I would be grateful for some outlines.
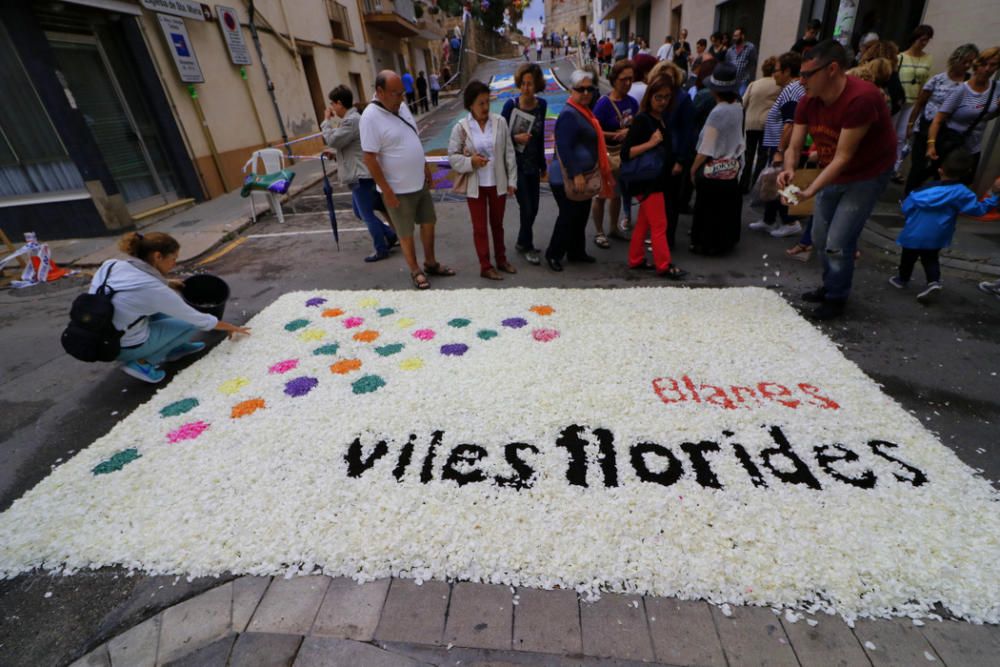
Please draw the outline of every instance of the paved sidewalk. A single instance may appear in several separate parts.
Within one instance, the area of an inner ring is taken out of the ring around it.
[[[241,577],[161,612],[97,647],[70,667],[92,667],[292,665],[298,667],[356,666],[413,667],[420,665],[658,665],[722,667],[752,665],[798,666],[831,665],[989,667],[1000,653],[1000,627],[945,621],[917,625],[908,619],[859,621],[851,628],[838,617],[796,615],[759,607],[717,607],[701,602],[608,593],[596,602],[581,601],[573,591],[520,589],[499,585],[429,581],[419,586],[407,579],[385,579],[359,585],[350,579],[308,576],[291,578]]]

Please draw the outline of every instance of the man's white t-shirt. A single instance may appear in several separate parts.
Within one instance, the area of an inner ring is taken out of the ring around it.
[[[360,120],[360,135],[362,151],[376,153],[378,162],[389,185],[395,194],[404,194],[417,192],[423,189],[425,181],[425,159],[424,150],[416,129],[416,123],[406,104],[401,104],[398,115],[392,113],[372,102],[365,109]]]
[[[673,56],[673,45],[665,43],[658,49],[656,57],[658,61],[672,60]]]

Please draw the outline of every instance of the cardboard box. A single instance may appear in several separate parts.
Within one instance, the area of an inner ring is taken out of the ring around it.
[[[821,169],[815,168],[801,169],[796,171],[793,180],[793,184],[804,190],[815,180],[821,171]],[[789,206],[789,215],[797,217],[805,217],[813,214],[815,198],[811,198],[793,206]]]

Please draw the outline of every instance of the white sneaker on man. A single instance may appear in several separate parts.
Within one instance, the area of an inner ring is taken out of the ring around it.
[[[776,228],[776,223],[769,223],[761,220],[749,224],[748,227],[750,230],[766,232],[770,232]]]
[[[770,235],[773,237],[778,238],[797,235],[802,233],[802,225],[797,221],[790,224],[783,224],[770,231]]]

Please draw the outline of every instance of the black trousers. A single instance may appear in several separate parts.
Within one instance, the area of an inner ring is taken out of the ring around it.
[[[438,107],[439,94],[439,90],[432,89],[430,92],[431,103],[434,107]]]
[[[744,193],[748,192],[765,166],[767,158],[768,150],[763,147],[763,138],[764,134],[763,130],[746,130],[746,158],[744,171],[740,182],[741,188]]]
[[[925,273],[927,283],[940,281],[939,249],[920,249],[902,248],[899,270],[899,278],[905,282],[910,280],[916,263],[919,258]]]
[[[545,253],[546,258],[561,261],[565,255],[572,260],[585,256],[585,232],[589,220],[592,200],[574,201],[567,198],[563,186],[550,184],[551,189],[559,210],[548,247]]]
[[[538,213],[540,198],[540,173],[528,174],[519,170],[518,175],[516,197],[519,207],[520,224],[517,240],[517,245],[526,250],[534,250],[533,239],[533,225]]]
[[[418,109],[414,106],[416,98],[415,93],[411,92],[406,92],[405,95],[408,107],[414,112],[418,112]]]
[[[690,181],[689,167],[682,166],[681,174],[671,174],[668,189],[664,192],[667,221],[667,236],[668,246],[673,253],[676,248],[675,244],[680,212],[680,202],[685,183]]]

